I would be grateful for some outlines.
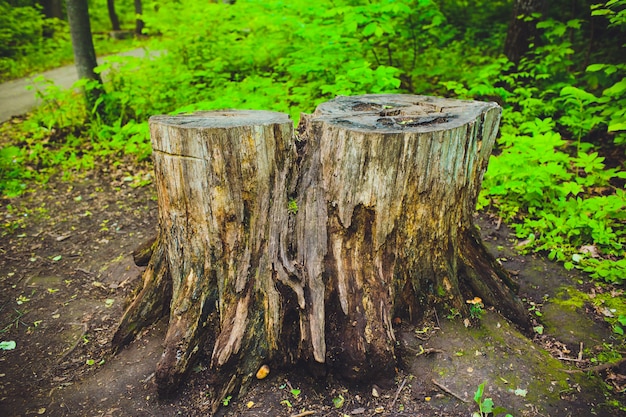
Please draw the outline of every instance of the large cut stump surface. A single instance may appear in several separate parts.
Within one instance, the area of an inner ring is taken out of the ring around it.
[[[282,365],[304,363],[317,372],[330,369],[354,381],[392,373],[396,363],[393,318],[417,322],[437,310],[448,314],[453,309],[468,316],[467,300],[478,297],[521,326],[528,327],[526,310],[514,294],[515,286],[507,274],[485,250],[471,221],[478,192],[498,128],[500,109],[496,104],[405,95],[369,95],[339,98],[320,105],[313,115],[303,115],[296,136],[290,119],[284,114],[256,111],[207,112],[190,115],[150,118],[159,207],[160,229],[141,291],[125,313],[113,343],[127,344],[141,328],[169,313],[169,325],[164,354],[157,367],[156,383],[163,394],[176,388],[193,363],[204,353],[215,384],[215,402],[245,386],[261,364]]]

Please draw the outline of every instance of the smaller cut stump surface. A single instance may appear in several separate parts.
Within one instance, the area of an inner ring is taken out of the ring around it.
[[[468,300],[477,297],[526,329],[529,319],[507,272],[485,251],[472,220],[479,188],[497,132],[501,110],[496,104],[407,95],[366,95],[339,98],[320,105],[312,115],[303,115],[296,135],[288,115],[263,111],[225,111],[176,116],[157,116],[150,119],[159,213],[159,234],[143,279],[143,287],[125,313],[113,342],[118,347],[130,342],[142,328],[169,314],[169,328],[155,378],[161,394],[171,393],[198,358],[205,354],[213,383],[215,408],[226,395],[243,390],[262,364],[280,366],[304,363],[314,372],[333,371],[353,381],[393,374],[396,363],[393,318],[416,323],[438,310],[446,315],[453,309],[468,317]]]

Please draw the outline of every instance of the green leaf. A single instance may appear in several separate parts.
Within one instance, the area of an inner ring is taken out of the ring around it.
[[[626,78],[623,78],[623,79],[619,81],[612,86],[604,90],[603,93],[604,96],[617,97],[622,95],[626,89]]]
[[[0,349],[3,350],[12,350],[16,348],[16,342],[14,341],[4,341],[0,342]]]
[[[528,391],[524,389],[517,388],[514,392],[515,395],[517,396],[526,397]]]
[[[497,416],[501,414],[506,413],[508,410],[506,408],[499,406],[493,408],[492,413],[493,416]]]
[[[599,9],[597,10],[593,10],[591,14],[593,16],[600,16],[609,15],[613,13],[611,10],[607,9]]]
[[[580,100],[585,103],[592,103],[597,101],[597,97],[594,95],[586,91],[576,87],[572,86],[563,87],[560,93],[561,96],[569,96]]]
[[[607,65],[603,64],[592,64],[587,67],[586,71],[591,72],[596,72],[602,70]]]
[[[490,398],[486,398],[482,403],[481,410],[483,413],[488,414],[492,412],[493,411],[494,403],[492,399]]]
[[[609,132],[619,131],[626,130],[626,122],[616,122],[618,123],[613,123],[609,124],[608,129]]]
[[[369,36],[373,34],[377,31],[378,26],[376,22],[372,22],[365,26],[365,27],[362,31],[362,35],[365,36]]]
[[[342,395],[338,395],[340,396],[333,398],[333,404],[335,408],[340,408],[344,405],[345,399]]]
[[[474,400],[476,403],[480,403],[481,398],[482,399],[484,391],[484,387],[485,383],[484,382],[480,384],[477,389],[474,396]]]

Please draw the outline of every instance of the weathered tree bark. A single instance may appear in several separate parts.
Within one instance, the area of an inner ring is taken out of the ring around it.
[[[393,374],[395,363],[393,317],[417,322],[436,309],[446,312],[453,308],[468,315],[467,300],[477,296],[526,329],[529,325],[526,311],[515,295],[515,285],[506,272],[485,250],[472,221],[477,195],[499,125],[500,109],[496,104],[403,95],[369,95],[339,98],[319,106],[313,115],[303,115],[295,140],[291,121],[283,114],[267,112],[212,112],[181,116],[150,118],[159,208],[160,233],[138,297],[127,310],[113,341],[117,347],[129,342],[139,330],[169,311],[169,325],[164,354],[157,367],[156,382],[162,394],[174,390],[201,352],[207,352],[215,386],[215,406],[226,395],[244,388],[261,364],[284,365],[303,363],[315,370],[331,370],[353,381]]]
[[[48,18],[53,18],[64,19],[63,7],[61,0],[40,0],[39,2],[43,7],[44,14]]]
[[[152,236],[139,245],[132,253],[134,262],[138,266],[147,266],[157,245],[157,235]]]
[[[111,24],[113,32],[114,31],[120,31],[121,29],[119,19],[115,9],[115,5],[114,0],[107,0],[107,6],[108,14]]]
[[[90,23],[87,0],[66,0],[66,6],[74,55],[78,78],[92,80],[96,81],[96,86],[84,89],[84,91],[89,110],[94,109],[97,105],[98,99],[103,92],[102,81],[100,76],[94,70],[97,65],[97,61],[93,41]],[[101,105],[95,110],[100,111]]]
[[[136,18],[135,25],[135,34],[139,36],[142,35],[143,30],[145,25],[143,20],[142,18],[143,10],[142,1],[140,0],[134,0],[134,5]]]
[[[512,17],[508,29],[504,47],[504,53],[511,62],[518,63],[524,54],[528,51],[530,42],[536,31],[536,21],[527,19],[534,13],[542,13],[545,4],[545,0],[515,0]]]

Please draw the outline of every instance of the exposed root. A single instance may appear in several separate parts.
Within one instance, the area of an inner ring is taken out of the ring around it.
[[[456,398],[464,403],[467,403],[468,401],[459,395],[453,392],[448,388],[440,383],[433,379],[432,378],[432,383],[438,387],[440,389],[446,393]]]

